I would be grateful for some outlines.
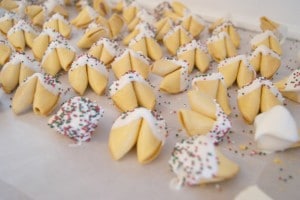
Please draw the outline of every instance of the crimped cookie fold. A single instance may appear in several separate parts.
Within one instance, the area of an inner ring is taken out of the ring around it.
[[[12,46],[11,45],[5,38],[0,35],[0,65],[4,65],[6,63],[10,60],[10,57],[15,51],[14,47]]]
[[[39,63],[35,61],[31,58],[25,55],[26,54],[15,53],[10,60],[10,61],[5,64],[2,69],[0,75],[0,81],[2,85],[3,89],[6,93],[10,93],[20,84],[27,78],[36,72],[40,72],[41,71]]]
[[[163,79],[160,84],[160,90],[172,94],[174,94],[182,92],[188,88],[188,68],[189,66],[187,62],[183,60],[179,60],[175,58],[171,58],[165,57],[155,62],[152,67],[152,71],[153,73],[163,77]]]
[[[85,31],[84,35],[81,37],[77,43],[77,46],[80,48],[85,48],[85,49],[89,48],[96,42],[101,38],[110,36],[108,31],[107,28],[101,25],[99,25],[95,23],[91,23]]]
[[[4,34],[5,36],[11,28],[19,21],[19,18],[17,14],[9,12],[5,12],[5,14],[1,17],[0,18],[0,32]]]
[[[161,150],[167,136],[167,129],[165,121],[161,116],[154,112],[150,110],[143,108],[137,108],[132,111],[121,114],[114,123],[111,129],[109,137],[109,148],[113,158],[117,161],[123,157],[136,145],[137,154],[138,160],[141,164],[145,164],[150,162],[156,158],[159,154]]]
[[[252,124],[255,118],[259,113],[259,112],[263,112],[267,111],[273,107],[277,105],[282,105],[284,100],[281,94],[278,90],[273,84],[272,82],[262,77],[261,77],[254,80],[254,81],[238,90],[237,103],[238,101],[238,107],[243,117],[247,123]]]
[[[209,26],[209,31],[212,32],[213,35],[215,35],[221,32],[226,32],[230,38],[236,48],[238,48],[240,45],[240,37],[236,29],[231,21],[227,19],[223,18],[222,18],[211,24],[210,28]]]
[[[12,108],[15,114],[20,114],[26,111],[32,106],[35,114],[46,115],[50,114],[57,104],[60,97],[59,87],[60,83],[54,78],[50,76],[45,74],[36,73],[31,76],[18,87],[14,96],[12,100]]]
[[[91,7],[87,5],[78,13],[78,14],[72,21],[71,19],[71,24],[72,24],[78,28],[85,28],[99,16],[99,14]]]
[[[124,0],[123,3],[123,4],[125,3],[122,8],[122,15],[127,25],[130,24],[130,23],[135,17],[140,9],[140,7],[136,1],[131,1],[126,3],[125,2]]]
[[[147,22],[145,23],[153,24],[155,23],[155,19],[154,16],[150,15],[152,14],[150,13],[146,10],[144,9],[142,9],[138,11],[134,19],[129,23],[127,27],[129,31],[132,31],[138,24],[143,22],[143,23]]]
[[[16,24],[8,31],[7,36],[8,41],[11,43],[16,50],[17,51],[24,51],[26,46],[32,48],[34,39],[37,35],[37,33],[28,23],[23,20],[19,20],[17,24]]]
[[[61,34],[55,31],[51,28],[44,28],[42,32],[33,40],[32,51],[34,56],[36,60],[41,61],[42,58],[48,47],[52,41],[56,41],[57,40],[61,42],[62,43],[67,43],[67,42]]]
[[[192,14],[189,14],[183,17],[181,25],[194,37],[197,37],[205,28],[205,24],[204,20],[200,17],[196,15]]]
[[[189,64],[189,73],[191,73],[195,65],[200,71],[201,72],[206,72],[208,69],[211,59],[208,53],[206,46],[199,41],[193,40],[191,42],[184,45],[180,47],[177,51],[177,58],[182,60],[186,60]]]
[[[163,18],[156,22],[154,25],[156,29],[156,34],[155,38],[159,41],[161,41],[163,38],[170,30],[171,29],[175,26],[175,24],[173,20],[170,18],[167,17]]]
[[[152,111],[155,106],[156,98],[154,92],[149,83],[140,75],[136,72],[128,72],[122,76],[119,80],[113,82],[109,89],[110,95],[113,101],[118,108],[122,111],[129,111],[134,109],[138,107],[144,107]]]
[[[33,25],[42,26],[45,21],[45,20],[47,16],[47,10],[45,6],[41,5],[28,5],[25,10],[25,12],[28,17]]]
[[[150,24],[146,22],[142,22],[138,24],[129,34],[124,37],[122,41],[124,45],[128,45],[131,41],[133,39],[139,35],[140,33],[141,35],[144,34],[153,37],[155,36],[155,28],[150,25]]]
[[[107,19],[103,17],[99,16],[96,21],[97,24],[101,24],[102,26],[106,27],[109,32],[109,37],[114,39],[119,37],[121,32],[123,29],[124,22],[123,20],[118,14],[114,13],[109,19]]]
[[[220,106],[221,106],[225,113],[229,115],[231,112],[231,110],[228,97],[227,89],[224,78],[221,73],[211,73],[209,74],[196,76],[192,81],[192,87],[194,90],[198,90],[202,92],[203,93],[207,94],[216,100]]]
[[[119,44],[115,41],[111,40],[107,38],[102,38],[92,45],[93,46],[89,49],[88,54],[89,54],[103,62],[108,68],[109,65],[107,64],[110,64],[118,54],[119,52]]]
[[[179,47],[190,42],[193,38],[191,34],[180,25],[179,25],[177,26],[176,26],[167,33],[163,38],[163,43],[171,55],[176,55],[176,53]]]
[[[289,99],[298,103],[300,103],[300,70],[298,69],[299,70],[294,70],[290,75],[279,81],[275,83],[275,85],[284,97],[288,98]]]
[[[67,41],[61,41],[57,40],[52,42],[51,42],[43,56],[41,63],[42,68],[48,73],[54,76],[55,75],[62,69],[66,71],[68,71],[71,65],[71,64],[75,58],[75,50],[72,46],[71,47]]]
[[[55,31],[60,33],[60,34],[66,38],[70,38],[71,36],[72,29],[71,26],[67,20],[61,15],[57,13],[58,14],[54,14],[48,21],[44,23],[43,28],[43,29],[47,28],[51,28],[55,30]]]
[[[109,5],[106,1],[107,0],[95,0],[91,1],[93,2],[93,8],[102,16],[107,16],[109,13],[110,15],[111,9]]]
[[[191,110],[185,109],[180,109],[178,112],[178,119],[182,127],[186,130],[187,134],[191,136],[196,135],[207,135],[211,138],[213,142],[217,143],[220,142],[230,129],[231,128],[231,124],[227,116],[222,109],[215,99],[208,95],[198,90],[192,90],[188,92],[188,97]]]
[[[261,45],[255,49],[251,54],[249,58],[251,64],[257,72],[259,71],[262,76],[267,78],[271,78],[277,71],[279,68],[281,64],[281,60],[280,56],[264,45]]]
[[[252,49],[255,49],[260,46],[263,45],[269,48],[273,51],[277,53],[279,55],[283,54],[282,53],[281,45],[280,45],[279,41],[272,31],[266,30],[266,31],[257,35],[250,41],[250,46],[251,44]]]
[[[227,88],[231,86],[236,82],[239,88],[250,83],[251,82],[256,78],[256,73],[253,67],[249,62],[249,58],[244,55],[239,55],[234,57],[228,58],[222,61],[218,64],[218,71],[224,76],[224,80]]]
[[[147,78],[150,71],[150,60],[142,54],[129,49],[123,49],[125,50],[119,54],[114,60],[111,64],[112,69],[116,77],[119,78],[127,72],[130,71],[137,71],[142,77]]]
[[[91,85],[90,86],[96,94],[101,95],[105,90],[108,83],[108,73],[104,64],[100,61],[99,61],[95,58],[86,54],[84,54],[79,57],[73,62],[69,71],[68,74],[69,81],[72,87],[78,94],[82,95],[84,94],[86,90],[88,85]]]
[[[232,57],[237,55],[237,51],[231,39],[227,33],[228,32],[221,32],[217,34],[210,37],[207,41],[208,52],[209,52],[212,57],[215,61],[219,62],[225,59],[226,58]]]
[[[132,49],[137,52],[141,52],[144,55],[152,59],[153,60],[157,60],[162,58],[163,54],[162,50],[159,44],[154,37],[154,35],[152,35],[152,32],[143,32],[139,34],[133,39],[132,39],[128,46],[131,50]]]

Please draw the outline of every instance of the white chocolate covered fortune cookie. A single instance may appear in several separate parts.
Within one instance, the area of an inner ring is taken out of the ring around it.
[[[280,43],[278,39],[272,31],[266,30],[266,31],[257,35],[253,38],[251,39],[250,44],[253,50],[262,45],[266,46],[279,55],[283,54],[282,53],[282,51]]]
[[[283,151],[287,149],[293,148],[300,147],[300,133],[297,128],[297,124],[295,120],[287,108],[281,105],[277,105],[270,109],[270,110],[260,114],[256,116],[254,124],[255,128],[255,140],[259,149],[267,153],[271,153],[277,151]]]
[[[206,46],[199,41],[193,40],[191,42],[184,45],[180,47],[177,51],[177,58],[182,60],[186,60],[188,62],[189,66],[189,73],[191,73],[196,65],[198,70],[203,73],[207,71],[211,60],[211,58],[208,53]]]
[[[167,136],[167,129],[165,121],[161,116],[154,112],[145,108],[140,107],[125,113],[121,114],[114,123],[111,129],[109,137],[109,148],[112,155],[113,159],[118,160],[125,156],[135,145],[136,147],[138,161],[142,164],[145,164],[150,162],[156,158],[159,154],[164,144],[165,140]]]
[[[147,32],[143,32],[138,35],[132,40],[131,41],[128,46],[131,50],[132,49],[137,52],[141,52],[144,55],[152,59],[153,60],[158,60],[162,58],[163,54],[162,50],[159,44],[151,33],[150,31],[150,34],[147,34]]]
[[[227,89],[226,85],[225,84],[224,78],[221,73],[208,73],[210,74],[201,75],[197,75],[192,81],[192,89],[195,90],[199,90],[199,91],[208,95],[214,99],[216,99],[217,102],[228,116],[231,112],[231,109],[228,96]]]
[[[60,96],[59,88],[60,84],[56,79],[49,75],[45,74],[36,73],[26,79],[17,89],[12,100],[12,109],[15,114],[20,114],[26,111],[32,106],[35,114],[46,115],[50,114],[57,104],[59,100]]]
[[[208,51],[212,57],[216,62],[219,62],[225,59],[226,58],[232,57],[237,55],[237,51],[231,39],[227,33],[228,32],[221,32],[217,34],[210,37],[207,41],[207,45]]]
[[[109,32],[109,37],[113,39],[120,37],[120,34],[123,29],[124,23],[123,19],[118,14],[114,13],[109,19],[104,18],[106,17],[99,16],[96,21],[96,23],[101,25],[105,27],[106,27]]]
[[[284,100],[281,94],[272,82],[262,77],[259,77],[249,84],[245,86],[238,90],[237,103],[238,101],[238,107],[243,117],[247,123],[252,124],[256,116],[261,112],[265,112],[269,110],[273,107],[277,105],[282,105]]]
[[[183,17],[181,25],[193,36],[191,37],[196,37],[201,34],[201,33],[205,28],[205,23],[203,19],[199,16],[192,14],[190,14]]]
[[[96,94],[101,95],[105,90],[108,83],[108,73],[106,68],[104,64],[100,61],[99,61],[95,58],[87,54],[84,54],[77,58],[72,64],[70,69],[68,73],[69,82],[72,87],[79,95],[83,95],[85,92],[88,86],[89,85]]]
[[[38,35],[36,31],[26,22],[23,20],[19,20],[17,24],[16,24],[8,31],[7,36],[8,41],[9,41],[16,50],[17,51],[22,52],[24,51],[26,46],[32,48],[34,38]]]
[[[57,40],[52,42],[51,42],[43,56],[41,63],[42,68],[48,73],[52,75],[53,76],[57,74],[62,68],[63,70],[68,71],[71,65],[71,64],[75,58],[75,49],[70,45],[69,45],[67,41],[61,41]]]
[[[142,9],[138,11],[134,19],[129,23],[127,27],[129,31],[131,31],[140,23],[144,22],[149,24],[153,24],[155,23],[155,19],[153,15],[146,10],[144,9]]]
[[[175,173],[177,177],[171,180],[170,185],[171,189],[179,189],[184,186],[191,186],[204,184],[209,183],[214,183],[226,180],[232,178],[237,175],[239,171],[239,167],[237,164],[230,160],[221,153],[219,149],[215,146],[210,138],[206,136],[193,136],[176,143],[170,159],[169,160],[169,164],[173,173]]]
[[[240,37],[236,29],[231,21],[227,19],[223,18],[221,18],[215,22],[209,27],[209,31],[212,32],[213,35],[215,35],[221,32],[226,32],[230,38],[236,48],[238,48],[240,45]]]
[[[1,17],[0,18],[0,32],[4,34],[5,36],[9,30],[18,22],[19,18],[17,14],[9,12],[5,12],[5,14]]]
[[[106,66],[107,67],[111,65],[107,65],[111,63],[118,54],[119,52],[119,47],[118,49],[119,44],[115,41],[111,40],[107,38],[102,38],[92,45],[93,46],[89,49],[88,54],[89,54],[103,62]]]
[[[118,55],[111,64],[112,69],[115,75],[118,79],[127,72],[130,71],[135,71],[139,73],[140,75],[146,79],[148,77],[150,70],[150,63],[151,63],[150,59],[146,57],[142,54],[138,52],[136,52],[130,49],[126,49]]]
[[[110,95],[114,103],[120,110],[124,112],[132,110],[138,107],[144,107],[150,110],[154,109],[156,103],[156,99],[155,94],[149,83],[139,74],[136,72],[128,72],[122,76],[119,80],[113,82],[109,89]]]
[[[179,60],[175,58],[171,58],[165,57],[153,63],[152,70],[153,73],[162,77],[163,77],[163,79],[160,83],[159,87],[161,91],[172,94],[176,94],[185,91],[188,87],[188,69],[189,65],[186,61],[182,60]]]
[[[58,32],[63,36],[66,38],[70,38],[71,36],[72,29],[70,23],[61,15],[57,13],[53,15],[48,21],[44,23],[43,28],[43,29],[47,28],[51,28],[57,32]]]
[[[99,16],[99,14],[91,7],[87,5],[79,12],[79,14],[71,21],[71,25],[72,24],[78,28],[85,28]]]
[[[166,9],[164,15],[178,21],[183,17],[190,13],[190,11],[184,4],[179,1],[173,1],[169,4],[171,8],[172,9]]]
[[[140,34],[145,34],[150,36],[153,37],[155,36],[155,28],[153,26],[146,22],[142,22],[138,24],[129,34],[124,37],[122,41],[124,45],[128,45],[131,41],[133,39],[139,35]]]
[[[260,27],[263,31],[270,30],[270,31],[274,31],[279,28],[280,24],[272,20],[265,16],[261,16],[263,17],[260,17]]]
[[[111,11],[111,9],[109,5],[106,1],[107,0],[95,0],[91,1],[93,2],[93,8],[102,16],[107,16]]]
[[[290,75],[275,83],[275,85],[284,97],[288,98],[289,99],[298,103],[300,103],[300,70],[298,69],[296,70],[294,70]]]
[[[108,32],[107,28],[101,25],[99,25],[93,22],[94,23],[89,24],[88,28],[86,29],[84,34],[83,35],[79,40],[77,43],[77,45],[79,48],[83,48],[85,49],[89,48],[96,42],[101,38],[103,37],[107,37],[109,36],[109,32]]]
[[[175,25],[174,21],[170,18],[168,17],[164,17],[166,18],[163,18],[156,22],[154,25],[156,29],[156,34],[155,38],[159,41],[161,41],[163,38]]]
[[[41,5],[28,5],[25,10],[25,12],[28,17],[33,25],[42,26],[45,21],[45,20],[47,16],[47,10],[45,6]]]
[[[276,73],[279,68],[281,64],[281,59],[279,55],[264,45],[261,45],[255,49],[251,54],[249,58],[250,63],[254,68],[257,72],[260,72],[261,76],[268,78],[272,78],[272,76]]]
[[[10,57],[15,51],[14,47],[3,37],[0,34],[0,66],[2,66],[9,61]]]
[[[98,106],[96,102],[91,100],[86,97],[82,97],[76,96],[71,98],[67,101],[63,103],[63,104],[56,114],[51,117],[48,121],[48,125],[53,128],[58,132],[71,138],[75,140],[80,144],[81,142],[90,141],[92,135],[97,127],[100,120],[103,116],[104,111],[102,107]]]
[[[166,48],[171,55],[176,55],[176,53],[179,47],[190,42],[193,38],[191,34],[180,25],[176,26],[167,33],[163,38],[163,43]]]
[[[3,89],[6,93],[10,93],[20,84],[27,78],[36,72],[40,72],[41,71],[39,63],[35,61],[31,58],[25,55],[25,54],[16,53],[11,57],[10,61],[5,64],[2,69],[0,75],[0,82],[2,85]]]
[[[13,0],[2,0],[0,3],[0,7],[6,10],[11,11],[17,12],[19,7],[19,5],[17,1]]]
[[[58,40],[59,41],[62,43],[67,43],[67,42],[63,36],[59,33],[54,30],[55,29],[49,28],[44,28],[42,32],[33,40],[32,51],[34,56],[36,60],[41,61],[43,57],[43,56],[51,42],[54,41]]]
[[[249,62],[249,58],[244,55],[239,55],[234,57],[228,58],[222,61],[218,64],[218,71],[222,74],[224,78],[225,84],[227,88],[231,86],[236,82],[239,88],[250,83],[251,82],[256,78],[256,73],[253,67]]]
[[[68,11],[65,9],[61,0],[47,0],[40,4],[33,4],[26,6],[25,11],[25,13],[28,17],[33,25],[42,26],[44,26],[43,25],[47,18],[54,14],[58,14],[64,16],[64,17],[68,17]]]
[[[140,9],[140,7],[136,1],[131,1],[128,3],[126,3],[124,4],[125,1],[123,1],[122,16],[124,20],[127,25],[130,24],[131,21],[135,18],[137,14]]]
[[[180,123],[182,128],[186,131],[189,136],[198,135],[206,135],[211,138],[214,143],[218,143],[218,142],[222,141],[223,137],[227,134],[231,127],[231,124],[227,116],[224,112],[219,104],[210,96],[204,93],[199,90],[192,90],[188,92],[188,98],[191,109],[180,109],[178,112],[178,119]]]

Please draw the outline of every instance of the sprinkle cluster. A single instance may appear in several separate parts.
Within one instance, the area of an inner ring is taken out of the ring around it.
[[[93,132],[94,132],[101,117],[103,117],[103,109],[97,105],[97,103],[92,101],[86,97],[73,97],[63,104],[59,111],[53,116],[49,119],[48,124],[50,127],[56,129],[60,133],[69,137],[79,142],[85,141],[89,141]]]
[[[243,86],[242,88],[238,90],[238,97],[243,96],[249,93],[258,88],[260,88],[264,86],[268,88],[277,99],[281,102],[285,101],[282,95],[274,85],[271,81],[263,77],[258,77],[260,78],[257,78],[247,85]]]
[[[285,91],[296,91],[294,90],[299,91],[300,89],[300,71],[299,69],[294,71],[293,71],[291,75],[289,77],[286,83],[285,84],[286,88],[285,86]]]
[[[195,185],[200,183],[203,179],[207,179],[215,177],[218,169],[218,159],[215,152],[215,148],[213,143],[208,137],[204,136],[193,136],[195,137],[190,137],[179,142],[175,146],[171,157],[169,161],[170,166],[172,171],[177,174],[177,187],[181,187],[185,185]]]
[[[228,117],[224,112],[218,103],[214,99],[216,106],[216,120],[211,131],[206,135],[211,138],[213,142],[214,143],[216,144],[222,141],[225,135],[228,133],[232,126],[230,121],[228,118]]]

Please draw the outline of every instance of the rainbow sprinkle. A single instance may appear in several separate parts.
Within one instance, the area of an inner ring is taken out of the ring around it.
[[[96,104],[96,102],[93,102],[86,97],[82,97],[76,96],[78,97],[73,97],[64,103],[58,112],[53,116],[49,119],[48,124],[50,127],[56,129],[60,134],[66,135],[75,140],[79,142],[86,141],[90,141],[92,134],[96,128],[99,121],[103,116],[103,109]]]

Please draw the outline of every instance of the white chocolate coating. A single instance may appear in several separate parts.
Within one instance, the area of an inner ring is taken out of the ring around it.
[[[135,72],[128,72],[121,77],[120,78],[120,79],[113,82],[109,89],[110,96],[113,96],[116,92],[120,90],[128,84],[132,82],[138,82],[146,85],[150,87],[149,83],[137,72],[133,71]]]
[[[283,106],[277,105],[270,109],[270,110],[260,114],[255,118],[254,127],[255,125],[255,140],[257,143],[258,148],[264,151],[269,152],[282,151],[292,146],[292,145],[300,140],[296,123],[293,117],[289,111]]]
[[[112,127],[112,129],[124,126],[131,122],[135,120],[141,119],[146,120],[151,129],[153,134],[156,138],[156,139],[160,141],[161,141],[163,145],[167,136],[167,128],[165,120],[161,116],[154,112],[145,108],[141,107],[137,108],[132,111],[126,112],[121,114],[121,116],[117,118]]]
[[[102,74],[107,77],[108,76],[108,72],[104,64],[104,63],[93,57],[87,54],[84,54],[80,56],[74,61],[73,62],[70,69],[71,71],[79,67],[86,66],[90,67],[95,69]]]
[[[208,179],[213,178],[216,174],[218,170],[218,158],[217,158],[214,145],[210,138],[205,136],[193,136],[176,143],[170,159],[169,160],[169,164],[172,170],[177,176],[176,178],[171,181],[170,186],[175,189],[179,189],[185,185],[196,185],[200,183],[204,179]]]

